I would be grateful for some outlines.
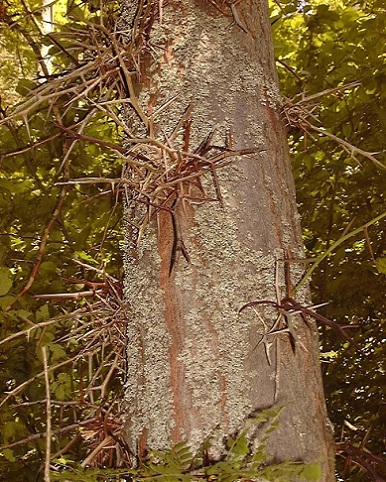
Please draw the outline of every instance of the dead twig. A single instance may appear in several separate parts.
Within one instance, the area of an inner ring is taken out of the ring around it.
[[[51,430],[51,406],[50,389],[48,369],[47,354],[46,348],[44,345],[42,348],[42,356],[43,360],[44,374],[46,393],[46,450],[45,454],[44,475],[44,482],[50,482],[50,470],[51,448],[51,441],[52,437]]]

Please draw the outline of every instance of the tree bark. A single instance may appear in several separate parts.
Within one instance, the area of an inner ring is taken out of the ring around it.
[[[157,0],[150,8],[154,18],[143,36],[144,61],[141,66],[139,102],[147,117],[153,120],[155,137],[166,143],[189,106],[194,106],[192,113],[181,125],[182,135],[169,143],[169,147],[192,152],[209,137],[209,144],[236,150],[256,150],[253,154],[236,156],[229,165],[215,171],[219,181],[214,183],[212,170],[200,174],[202,186],[185,181],[153,216],[134,255],[130,237],[131,207],[127,208],[127,238],[125,294],[132,316],[128,332],[126,397],[128,442],[133,451],[142,455],[149,449],[163,449],[184,439],[194,448],[216,427],[220,426],[213,451],[221,454],[223,437],[241,429],[247,418],[265,408],[277,405],[285,405],[278,428],[270,438],[269,451],[277,461],[290,459],[322,462],[323,481],[334,481],[332,437],[326,413],[319,363],[317,330],[311,321],[311,329],[298,316],[293,319],[297,340],[294,353],[287,333],[266,337],[271,346],[260,342],[266,325],[270,328],[279,314],[276,307],[261,305],[238,312],[242,306],[253,300],[277,300],[275,285],[278,278],[280,298],[284,298],[288,289],[285,282],[285,257],[301,259],[303,250],[285,130],[280,114],[280,102],[267,5],[264,0],[242,0],[231,5],[221,0]],[[133,5],[138,6],[139,2],[129,2],[121,20],[133,28]],[[295,284],[301,275],[301,264],[291,263],[291,284]],[[207,158],[224,151],[214,149],[205,154]],[[307,292],[295,294],[303,302]],[[203,201],[221,196],[221,202]]]

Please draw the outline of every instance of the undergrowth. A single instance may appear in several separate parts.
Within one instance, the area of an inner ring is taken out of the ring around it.
[[[181,442],[166,451],[151,451],[144,460],[140,460],[137,469],[87,469],[75,464],[69,464],[63,459],[57,461],[56,470],[52,472],[52,480],[68,482],[147,481],[181,482],[202,481],[232,482],[241,481],[270,481],[274,482],[301,481],[320,481],[321,471],[319,463],[313,462],[309,463],[290,461],[279,463],[270,463],[266,451],[266,446],[269,436],[279,425],[279,417],[284,407],[265,409],[258,416],[248,419],[244,429],[234,436],[226,438],[224,454],[218,459],[211,457],[213,434],[205,439],[199,448],[194,452],[186,442]]]

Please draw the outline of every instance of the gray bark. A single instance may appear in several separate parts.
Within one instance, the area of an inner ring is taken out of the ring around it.
[[[326,413],[318,355],[317,327],[308,328],[300,318],[293,320],[298,339],[294,354],[287,334],[269,338],[273,343],[268,358],[264,343],[258,344],[266,322],[269,328],[279,313],[272,307],[238,310],[251,300],[276,300],[275,277],[277,272],[281,298],[286,294],[283,260],[288,253],[291,258],[302,258],[302,243],[285,130],[280,115],[280,102],[266,1],[260,0],[241,0],[232,11],[226,2],[217,1],[217,8],[207,0],[172,0],[154,3],[153,8],[159,7],[144,47],[149,53],[141,72],[139,101],[148,116],[154,115],[155,136],[164,142],[171,133],[189,105],[194,103],[189,147],[191,152],[214,131],[213,144],[222,145],[231,131],[234,149],[256,149],[256,154],[234,158],[229,165],[217,170],[224,206],[217,202],[200,202],[200,189],[189,186],[190,198],[174,198],[175,213],[162,209],[151,221],[134,256],[131,249],[132,239],[127,239],[125,295],[132,312],[128,334],[128,371],[126,387],[127,437],[133,451],[142,454],[148,449],[162,449],[185,439],[194,448],[217,426],[221,427],[213,450],[220,454],[223,437],[240,429],[250,415],[270,406],[285,405],[278,429],[272,434],[269,450],[276,460],[290,459],[322,462],[324,482],[334,480],[332,439]],[[189,264],[179,250],[171,270],[171,258],[176,246],[176,219],[190,260]],[[212,176],[207,172],[201,178],[207,197],[216,197]],[[292,284],[299,280],[301,265],[291,264]],[[182,149],[180,137],[172,147]],[[296,298],[304,300],[305,293],[298,293]],[[169,104],[157,114],[158,109],[170,100]],[[134,214],[128,207],[127,218]]]

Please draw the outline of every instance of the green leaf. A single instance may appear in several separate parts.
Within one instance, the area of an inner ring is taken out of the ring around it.
[[[36,321],[37,323],[48,320],[50,316],[48,304],[43,304],[36,312]]]
[[[0,307],[1,309],[5,309],[9,306],[12,305],[15,300],[15,297],[11,296],[5,296],[1,298],[0,299]]]
[[[386,274],[386,258],[379,258],[375,260],[375,265],[379,273]]]
[[[98,263],[96,260],[84,251],[76,251],[75,254],[78,258],[82,260],[92,264],[97,265]]]
[[[48,343],[47,346],[48,346],[51,353],[51,361],[56,363],[57,362],[63,360],[65,360],[67,357],[64,347],[57,343]],[[66,383],[69,379],[69,375],[66,373],[60,373],[58,376],[60,383]]]
[[[244,458],[250,451],[248,444],[247,437],[247,430],[243,430],[231,444],[229,448],[231,454],[237,458],[240,459]]]
[[[25,431],[24,426],[20,421],[9,421],[5,423],[4,423],[2,427],[2,436],[5,443],[7,444],[13,441],[18,438],[21,438],[21,436],[24,432]]]
[[[11,462],[15,462],[16,460],[13,450],[6,448],[7,449],[3,449],[1,453],[7,460]]]
[[[1,267],[0,270],[0,296],[3,296],[7,294],[11,288],[13,284],[12,279],[12,275],[9,269],[5,268],[6,267]]]
[[[46,261],[42,263],[41,264],[39,268],[39,273],[42,275],[46,276],[50,273],[51,273],[55,274],[58,268],[57,263],[56,263],[52,261]]]
[[[16,92],[23,96],[28,96],[32,90],[36,87],[36,83],[29,79],[25,78],[19,81],[17,86],[16,88]]]
[[[320,464],[316,463],[310,463],[305,466],[301,473],[301,476],[307,481],[317,482],[321,480],[322,474],[321,468]]]

